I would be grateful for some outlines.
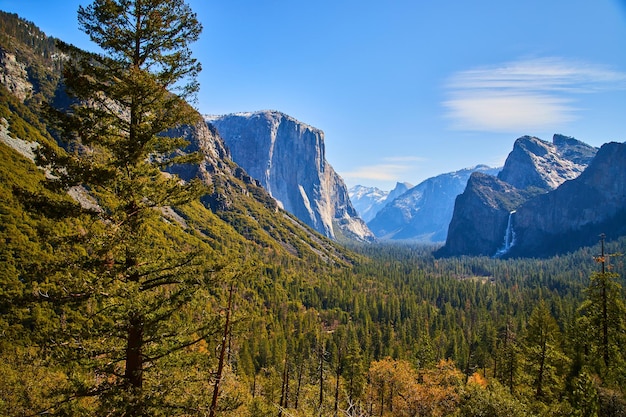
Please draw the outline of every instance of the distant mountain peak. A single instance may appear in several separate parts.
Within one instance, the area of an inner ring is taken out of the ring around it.
[[[385,191],[375,187],[369,187],[361,185],[357,185],[349,189],[350,200],[362,219],[367,222],[373,219],[379,211],[383,209],[387,204],[391,203],[394,199],[408,191],[413,185],[407,182],[397,182],[394,188],[390,191]]]
[[[569,160],[576,164],[586,167],[596,155],[598,148],[589,145],[573,137],[561,135],[556,133],[553,137],[553,143],[556,147],[558,152],[561,157]]]

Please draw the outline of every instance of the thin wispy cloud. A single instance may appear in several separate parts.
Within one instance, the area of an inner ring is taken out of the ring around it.
[[[626,90],[626,73],[616,71],[597,65],[554,58],[545,58],[507,63],[499,66],[473,69],[454,74],[446,84],[446,88],[449,98],[443,103],[447,110],[446,116],[452,121],[452,127],[461,130],[504,131],[515,131],[539,128],[554,127],[575,119],[579,108],[578,103],[581,95],[616,89]]]
[[[344,179],[357,180],[392,181],[398,181],[402,178],[404,178],[404,174],[415,168],[415,163],[425,160],[424,158],[413,156],[399,156],[397,157],[389,157],[383,158],[383,163],[358,167],[351,171],[340,173]]]
[[[383,161],[388,162],[394,162],[398,163],[403,162],[420,162],[425,160],[425,158],[416,156],[396,156],[392,157],[387,157],[383,158]]]

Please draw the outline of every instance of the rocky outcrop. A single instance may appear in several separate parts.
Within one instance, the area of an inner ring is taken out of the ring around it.
[[[201,153],[203,159],[198,163],[193,163],[171,166],[167,168],[167,171],[177,175],[186,181],[196,178],[200,178],[206,185],[211,185],[214,181],[214,175],[226,172],[227,170],[230,175],[232,169],[227,161],[232,158],[227,148],[214,127],[203,123],[198,123],[197,125],[191,126],[186,125],[169,131],[164,134],[173,137],[180,137],[185,139],[190,144],[184,149],[179,151],[180,154],[188,154],[196,152]]]
[[[230,210],[236,205],[234,200],[242,194],[251,195],[269,209],[276,212],[278,208],[276,201],[265,191],[259,181],[250,176],[244,169],[233,162],[228,148],[214,126],[201,122],[192,126],[183,126],[164,133],[169,136],[182,138],[189,142],[188,146],[176,152],[181,156],[198,153],[201,160],[183,164],[172,165],[165,168],[167,172],[178,176],[186,182],[196,178],[201,180],[208,187],[211,192],[201,197],[201,201],[214,212],[222,212]],[[233,177],[241,181],[233,181]]]
[[[598,148],[589,145],[572,137],[556,134],[553,137],[553,144],[555,145],[560,156],[580,166],[584,169],[590,164],[598,151]]]
[[[476,167],[445,174],[427,179],[386,205],[368,225],[376,237],[384,239],[401,240],[411,240],[428,243],[445,241],[452,216],[456,197],[463,192],[470,176],[474,172],[481,172],[494,175],[500,170],[481,165]]]
[[[62,64],[65,58],[56,48],[57,39],[49,37],[31,22],[20,19],[17,15],[0,11],[0,16],[2,23],[0,38],[0,83],[15,97],[22,102],[32,101],[36,103],[51,99],[59,86]]]
[[[553,200],[554,193],[562,188],[566,189],[581,176],[596,153],[597,149],[573,138],[560,135],[554,135],[552,144],[535,137],[525,136],[517,139],[497,180],[472,176],[463,194],[457,198],[445,245],[438,253],[443,256],[454,255],[537,256],[537,246],[530,243],[534,238],[538,241],[547,239],[549,233],[523,232],[533,221],[537,221],[538,226],[562,236],[566,229],[573,226],[573,218],[557,218],[564,214],[557,206],[563,203],[580,208],[580,201],[587,200],[590,194],[580,194],[567,203],[564,199]],[[529,221],[528,210],[543,214]],[[567,225],[556,231],[559,223]]]
[[[322,234],[331,238],[346,238],[362,240],[371,240],[373,236],[350,202],[347,189],[343,181],[325,159],[324,140],[323,132],[282,113],[274,111],[263,111],[252,113],[240,113],[223,116],[206,116],[207,122],[214,125],[230,150],[233,160],[261,183],[264,188],[276,199],[279,205]]]
[[[0,83],[10,92],[19,99],[23,101],[32,95],[34,89],[33,84],[29,81],[25,63],[22,63],[17,60],[15,55],[7,52],[7,51],[0,47]]]

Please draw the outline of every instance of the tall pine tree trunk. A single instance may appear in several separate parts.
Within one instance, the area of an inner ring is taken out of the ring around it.
[[[298,380],[295,397],[295,401],[294,408],[298,410],[300,392],[303,375],[304,365],[304,360],[302,357],[301,360],[300,364],[298,368]]]
[[[539,399],[543,396],[543,384],[546,358],[547,354],[547,340],[542,341],[540,361],[537,382],[536,398]]]
[[[142,388],[143,382],[143,356],[142,352],[143,342],[143,334],[144,322],[143,317],[139,314],[134,312],[130,314],[127,336],[126,360],[125,371],[125,376],[127,384],[132,387],[138,389]]]
[[[322,416],[323,404],[323,384],[324,362],[324,348],[320,340],[319,355],[319,415]]]
[[[132,388],[139,389],[143,387],[143,355],[142,350],[144,342],[143,338],[144,326],[144,318],[140,312],[136,311],[130,311],[129,314],[127,330],[127,340],[125,370],[125,376],[126,384]],[[139,276],[136,269],[138,262],[130,249],[126,247],[126,261],[125,265],[126,271],[129,275],[129,281],[135,283],[139,282]],[[127,206],[126,213],[131,233],[134,233],[139,227],[136,214],[137,206],[132,200]]]
[[[338,415],[339,390],[340,381],[339,381],[342,370],[341,364],[342,358],[342,354],[341,349],[338,349],[337,365],[336,370],[336,382],[335,386],[334,409],[334,416],[337,417]]]
[[[288,407],[289,383],[289,363],[286,358],[283,371],[281,389],[281,396],[279,406],[280,404],[279,412],[278,416],[281,417],[283,413],[283,409]]]
[[[223,372],[226,351],[227,349],[227,343],[230,330],[230,318],[232,307],[232,303],[234,288],[234,286],[231,282],[229,293],[228,304],[226,314],[225,324],[218,364],[218,368],[216,376],[210,408],[209,417],[214,417],[216,414],[219,391],[221,381]]]

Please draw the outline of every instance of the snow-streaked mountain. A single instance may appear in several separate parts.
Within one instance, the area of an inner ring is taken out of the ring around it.
[[[500,169],[482,165],[440,175],[427,179],[387,204],[368,224],[373,233],[379,238],[383,239],[404,240],[412,240],[424,242],[440,242],[445,241],[454,206],[455,198],[462,193],[471,174],[477,171],[492,175],[496,175]]]
[[[350,201],[347,189],[342,179],[325,159],[324,135],[322,131],[299,121],[283,113],[275,111],[261,111],[250,113],[239,113],[220,116],[205,116],[205,120],[215,127],[231,152],[233,160],[259,182],[283,208],[325,236],[335,239],[346,239],[369,240],[374,238],[364,221],[360,218]]]
[[[508,156],[504,166],[497,178],[508,183],[519,189],[524,189],[530,187],[535,187],[547,190],[553,190],[566,181],[578,177],[591,161],[596,153],[597,149],[574,138],[555,134],[552,143],[542,140],[536,137],[526,136],[521,137],[516,140],[512,151]]]
[[[350,199],[354,207],[365,222],[372,220],[381,209],[414,186],[407,182],[398,182],[393,190],[387,192],[376,187],[368,187],[360,185],[356,185],[348,190]]]

